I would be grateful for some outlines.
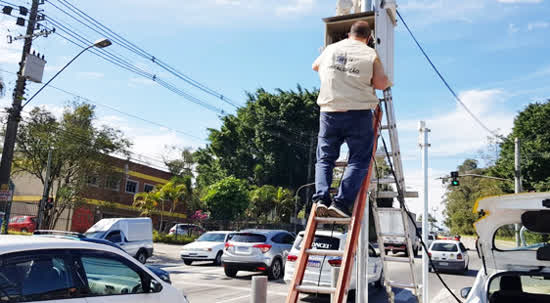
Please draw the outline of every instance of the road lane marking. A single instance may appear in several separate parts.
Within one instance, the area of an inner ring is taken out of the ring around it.
[[[233,298],[220,301],[215,302],[218,303],[229,302],[238,300],[246,298],[251,296],[251,294],[247,294],[249,295],[246,295],[238,297]]]
[[[251,288],[244,287],[240,287],[229,285],[215,285],[204,283],[189,282],[183,281],[175,281],[177,282],[173,282],[173,284],[180,284],[183,286],[187,285],[200,286],[211,288],[227,288],[236,290],[251,291]],[[288,294],[288,293],[269,291],[269,286],[268,288],[268,294],[271,295],[285,296],[285,298]]]

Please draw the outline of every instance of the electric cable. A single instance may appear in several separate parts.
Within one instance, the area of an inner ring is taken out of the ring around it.
[[[466,111],[481,127],[492,135],[497,138],[501,138],[501,135],[500,135],[494,131],[490,130],[478,117],[471,111],[455,92],[450,85],[439,71],[418,41],[399,12],[400,11],[396,11],[399,18],[403,23],[408,32],[418,47],[433,69],[441,80],[457,101]]]
[[[463,303],[452,291],[447,284],[443,279],[435,266],[431,256],[428,253],[428,249],[421,236],[418,230],[415,220],[412,216],[410,212],[407,208],[404,201],[404,191],[400,186],[398,182],[396,182],[396,189],[398,193],[398,201],[400,204],[400,208],[402,208],[405,212],[413,224],[415,229],[415,233],[419,239],[424,251],[428,257],[430,265],[438,278],[445,288],[453,297],[458,303]],[[383,145],[385,153],[389,163],[390,169],[395,180],[398,180],[392,163],[390,154],[383,136],[379,136],[382,140]]]
[[[184,81],[190,85],[206,93],[219,99],[235,108],[240,107],[234,101],[215,90],[199,82],[159,59],[123,37],[84,12],[69,2],[62,0],[58,0],[58,2],[77,15],[81,18],[89,22],[100,29],[114,40],[118,41],[119,44],[125,48],[151,61],[178,78]],[[52,1],[48,0],[48,3],[64,13],[70,15],[66,11],[52,3]],[[73,17],[71,18],[75,19],[77,18]]]

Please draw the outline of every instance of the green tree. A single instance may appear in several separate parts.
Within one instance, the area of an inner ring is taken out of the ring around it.
[[[191,148],[183,148],[180,152],[180,158],[173,160],[169,160],[165,158],[163,159],[165,164],[173,175],[180,176],[194,176],[193,171],[193,167],[195,164],[195,162]],[[173,146],[168,149],[171,151],[178,150],[178,147]]]
[[[247,216],[251,218],[256,218],[261,221],[268,221],[269,216],[272,215],[276,207],[275,202],[278,191],[278,189],[271,185],[265,185],[254,189],[249,192],[250,203],[247,212]]]
[[[218,220],[233,220],[243,215],[244,211],[249,207],[249,196],[247,182],[232,176],[223,179],[209,186],[203,200],[208,209],[211,213],[211,218]]]
[[[293,194],[291,190],[279,187],[276,194],[275,199],[275,204],[277,216],[274,221],[281,221],[279,222],[289,223],[291,218],[293,217],[294,211],[294,206],[295,200]]]
[[[452,234],[475,234],[473,223],[478,219],[477,215],[472,212],[475,201],[483,197],[503,193],[500,187],[501,181],[468,176],[460,178],[460,186],[453,186],[449,184],[445,196],[445,209],[444,213],[446,216],[445,225],[450,228]],[[476,160],[470,159],[466,159],[462,164],[457,167],[460,175],[467,173],[473,174],[486,175],[488,170],[483,168],[478,168]]]
[[[514,179],[514,139],[519,138],[521,142],[521,167],[524,190],[536,190],[541,191],[550,190],[550,178],[548,173],[550,170],[550,100],[543,102],[531,103],[522,111],[516,116],[512,131],[504,140],[500,147],[500,156],[495,165],[491,170],[491,173],[497,176],[510,179]],[[507,192],[513,192],[513,183],[503,183],[503,189]]]
[[[308,178],[308,171],[313,172],[313,166],[315,159],[316,136],[318,131],[319,110],[316,104],[317,92],[311,92],[298,87],[297,91],[288,91],[278,90],[274,93],[270,93],[262,89],[258,89],[254,94],[248,94],[247,106],[238,109],[236,115],[227,115],[222,118],[222,125],[220,129],[210,129],[209,139],[210,144],[195,153],[198,173],[197,182],[200,187],[209,185],[230,174],[238,178],[246,180],[251,184],[260,186],[268,184],[293,189],[312,181],[313,174]]]
[[[184,208],[188,208],[193,203],[194,199],[193,197],[194,193],[192,185],[192,176],[186,175],[182,177],[177,176],[172,178],[169,182],[162,186],[159,191],[160,191],[162,198],[170,203],[170,212],[174,212],[176,208],[179,204],[184,204]]]
[[[152,191],[148,192],[135,193],[134,198],[133,206],[140,210],[140,215],[150,217],[154,214],[156,210],[164,210],[164,203],[165,199],[164,199],[162,194],[158,187],[155,187]],[[159,231],[161,229],[161,225],[163,221],[163,213],[160,211]]]
[[[130,143],[119,130],[105,126],[94,127],[95,116],[94,105],[76,103],[66,107],[62,116],[59,120],[49,111],[37,107],[31,111],[29,117],[21,124],[18,132],[13,164],[13,174],[25,173],[36,177],[45,185],[48,153],[52,149],[51,175],[49,179],[50,189],[49,195],[54,196],[54,207],[44,213],[43,228],[53,228],[60,216],[66,208],[81,202],[90,177],[107,176],[117,176],[121,178],[121,173],[114,170],[114,160],[110,154],[127,155]]]

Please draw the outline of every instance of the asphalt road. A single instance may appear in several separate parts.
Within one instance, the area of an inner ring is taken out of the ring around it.
[[[170,272],[173,284],[176,288],[184,290],[191,303],[212,303],[223,302],[250,303],[250,291],[252,277],[260,274],[245,272],[239,272],[236,278],[229,278],[224,275],[223,268],[207,262],[197,262],[190,266],[186,266],[179,258],[180,246],[160,244],[155,244],[155,256],[148,260],[148,264],[158,266]],[[440,275],[457,296],[463,287],[472,286],[477,272],[480,267],[480,262],[475,251],[470,251],[470,270],[465,274],[444,273]],[[429,285],[430,303],[453,302],[452,298],[445,289],[434,273],[429,273]],[[282,280],[268,282],[268,302],[284,302],[288,291],[288,286]],[[409,282],[409,276],[408,263],[391,263],[389,273],[390,279],[405,283]],[[385,290],[369,287],[369,302],[388,302]],[[409,290],[394,289],[396,302],[402,303],[417,302]],[[299,302],[325,303],[330,301],[328,296],[303,295]],[[421,282],[421,259],[417,258],[415,266],[416,279]],[[348,301],[353,303],[353,297]]]

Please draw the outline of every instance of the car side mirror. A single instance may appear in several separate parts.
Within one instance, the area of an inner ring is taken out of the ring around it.
[[[462,298],[466,299],[468,296],[472,288],[473,287],[464,287],[466,288],[462,288],[460,293]]]
[[[151,283],[150,290],[151,292],[156,293],[160,292],[162,290],[162,286],[160,282],[156,281],[155,279],[151,279]]]

